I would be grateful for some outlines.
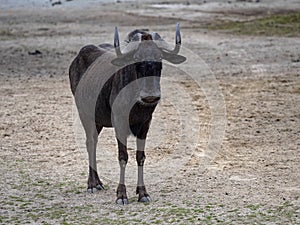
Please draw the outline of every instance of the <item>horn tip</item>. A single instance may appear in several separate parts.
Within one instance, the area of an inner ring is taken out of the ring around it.
[[[115,49],[117,46],[118,48],[120,44],[119,43],[119,37],[118,30],[117,26],[115,26],[114,39],[114,45]]]
[[[118,27],[116,25],[114,29],[116,34],[117,32],[118,34]]]

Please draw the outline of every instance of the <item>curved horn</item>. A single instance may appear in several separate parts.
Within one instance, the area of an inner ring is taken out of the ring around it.
[[[172,54],[178,55],[177,54],[179,53],[181,44],[181,40],[180,27],[179,23],[176,24],[175,42],[175,46],[173,50],[171,50],[168,46],[164,41],[164,40],[159,37],[158,40],[161,40],[160,47],[161,49],[167,53]]]
[[[179,50],[180,50],[181,42],[180,26],[178,22],[176,25],[175,43],[175,47],[173,51],[171,52],[174,54],[178,54]]]
[[[181,38],[179,22],[178,24],[177,22],[176,27],[175,42],[175,46],[173,50],[170,50],[166,48],[161,48],[162,52],[163,58],[164,59],[174,64],[179,64],[184,62],[185,60],[186,62],[186,57],[182,56],[178,54],[180,50],[181,42]]]
[[[119,36],[118,32],[118,28],[116,27],[115,26],[114,41],[114,45],[115,51],[118,57],[122,56],[122,54],[120,50]]]

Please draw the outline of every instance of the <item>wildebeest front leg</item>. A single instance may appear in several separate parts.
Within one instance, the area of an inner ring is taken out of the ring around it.
[[[99,128],[97,127],[98,132],[95,130],[90,129],[88,132],[86,129],[86,144],[88,153],[89,161],[89,168],[88,187],[88,192],[92,193],[97,190],[101,190],[105,188],[99,178],[97,171],[96,156],[96,148],[98,140],[98,133],[100,133],[100,132],[102,128]]]
[[[138,200],[140,202],[151,202],[151,199],[149,195],[146,190],[144,183],[143,170],[144,162],[146,157],[145,156],[145,143],[146,139],[141,139],[137,138],[137,144],[136,159],[138,167],[138,177],[136,193],[137,194],[139,195]]]
[[[126,191],[125,180],[125,170],[128,160],[128,156],[126,143],[122,143],[124,142],[127,142],[123,140],[123,142],[121,142],[118,138],[118,156],[120,168],[120,177],[119,184],[117,190],[117,198],[116,203],[119,204],[124,205],[129,203]]]

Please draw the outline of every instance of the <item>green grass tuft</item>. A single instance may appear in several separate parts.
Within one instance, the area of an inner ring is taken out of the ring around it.
[[[227,21],[219,20],[214,23],[207,28],[213,30],[225,30],[231,33],[242,35],[254,35],[271,36],[300,36],[300,13],[290,13],[286,14],[276,14],[265,17],[252,20],[248,21]]]

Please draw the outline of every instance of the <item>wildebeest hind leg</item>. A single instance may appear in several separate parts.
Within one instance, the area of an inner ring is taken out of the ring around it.
[[[97,127],[97,130],[95,126],[87,126],[85,130],[86,132],[86,145],[88,153],[89,161],[89,169],[88,186],[87,191],[91,193],[92,193],[97,190],[101,190],[105,188],[99,178],[97,171],[96,156],[96,148],[98,140],[98,134],[102,130]]]

